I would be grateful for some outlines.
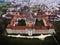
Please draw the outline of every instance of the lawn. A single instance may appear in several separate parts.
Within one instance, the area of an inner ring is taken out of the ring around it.
[[[31,7],[29,9],[33,11],[38,11],[40,9]]]
[[[53,37],[48,37],[44,40],[36,39],[28,39],[24,38],[26,39],[22,38],[15,38],[3,36],[0,36],[0,44],[3,45],[56,45],[55,41],[54,41]]]
[[[55,36],[59,43],[60,43],[60,21],[51,22],[55,25],[54,26],[56,32],[56,35]]]
[[[24,20],[18,20],[18,26],[25,26],[26,24]]]
[[[0,2],[0,6],[6,6],[8,4],[5,2]]]
[[[52,22],[54,26],[56,32],[60,32],[60,21],[54,21],[56,22]]]
[[[0,11],[0,15],[4,14],[3,13],[3,11]]]
[[[44,24],[42,20],[38,21],[37,19],[35,25],[38,26],[43,26]]]

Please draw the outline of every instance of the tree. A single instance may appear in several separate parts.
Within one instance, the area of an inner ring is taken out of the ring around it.
[[[4,26],[4,22],[1,18],[0,21],[0,34],[1,34],[5,31],[3,30],[5,25]]]

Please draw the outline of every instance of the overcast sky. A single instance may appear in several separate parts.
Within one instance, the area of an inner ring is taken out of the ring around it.
[[[39,2],[43,2],[44,3],[45,2],[50,3],[48,2],[53,2],[60,3],[60,0],[30,0],[32,1],[36,2],[35,1]],[[17,2],[22,1],[20,0],[14,0]],[[14,1],[12,0],[5,0],[8,1]]]

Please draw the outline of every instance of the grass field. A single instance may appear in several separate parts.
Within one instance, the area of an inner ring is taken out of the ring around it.
[[[6,6],[8,4],[5,2],[0,2],[0,6]]]
[[[52,22],[54,26],[55,32],[56,30],[56,35],[55,36],[58,42],[60,43],[60,21],[56,21]]]
[[[24,20],[18,20],[18,26],[25,26],[26,25]]]
[[[45,38],[45,40],[33,39],[28,39],[24,38],[26,39],[20,38],[14,38],[10,37],[0,36],[0,44],[3,45],[56,45],[55,41],[54,41],[53,37],[49,37]]]
[[[56,32],[60,32],[60,21],[56,21],[54,22],[50,22],[53,23],[54,27]]]
[[[29,8],[30,10],[35,11],[40,10],[37,8]]]
[[[39,26],[43,26],[44,24],[42,20],[40,21],[36,20],[36,24],[34,25]]]
[[[4,12],[0,11],[0,15],[4,14],[2,13]]]

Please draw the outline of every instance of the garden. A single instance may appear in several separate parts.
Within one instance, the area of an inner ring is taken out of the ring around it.
[[[38,26],[44,26],[44,24],[42,20],[38,21],[37,19],[35,25]]]
[[[26,26],[25,20],[18,20],[18,26]]]

